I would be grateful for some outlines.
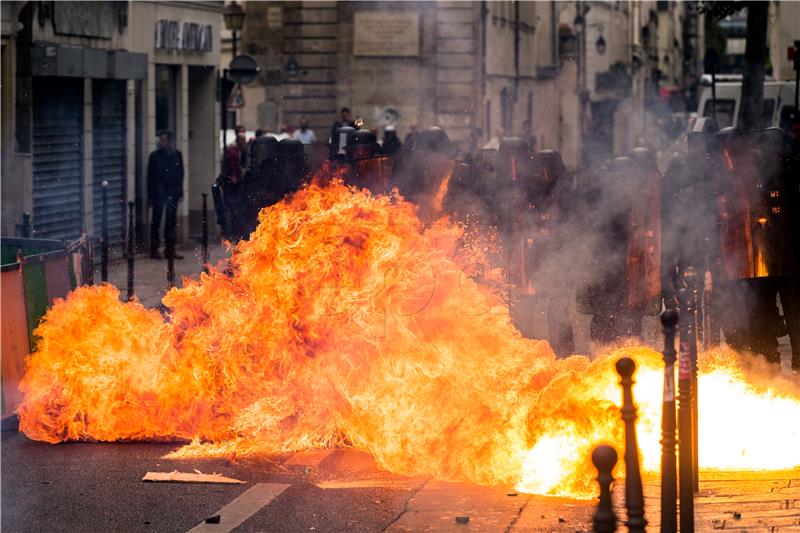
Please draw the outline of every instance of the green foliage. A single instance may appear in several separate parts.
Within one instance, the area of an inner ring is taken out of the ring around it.
[[[714,0],[702,0],[700,7],[699,12],[705,15],[706,24],[708,24],[709,19],[716,22],[739,11],[744,8],[750,3],[746,1]]]

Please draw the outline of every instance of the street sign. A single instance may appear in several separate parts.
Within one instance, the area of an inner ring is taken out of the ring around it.
[[[260,72],[260,69],[256,61],[250,56],[242,54],[232,59],[228,68],[228,75],[234,82],[245,85],[255,80]]]
[[[226,106],[228,110],[234,110],[243,108],[245,103],[244,96],[241,84],[237,83],[232,89],[227,102],[227,106]]]

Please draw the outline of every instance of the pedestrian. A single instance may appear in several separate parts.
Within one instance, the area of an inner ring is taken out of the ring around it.
[[[266,130],[259,128],[255,130],[255,138],[259,138],[265,135],[266,134]]]
[[[413,149],[414,145],[414,141],[419,130],[419,126],[416,124],[411,124],[409,133],[405,137],[403,143],[407,149]]]
[[[313,130],[309,128],[309,119],[305,116],[301,116],[299,120],[299,129],[294,132],[293,137],[295,140],[299,140],[304,145],[316,143],[316,139],[315,134]]]
[[[479,148],[482,135],[482,129],[473,126],[470,130],[466,151],[462,155],[462,159],[468,163],[471,164]]]
[[[173,148],[173,134],[168,131],[162,131],[159,135],[159,147],[149,155],[147,172],[148,198],[152,208],[151,221],[150,248],[150,255],[152,259],[162,259],[159,253],[160,239],[159,233],[161,222],[165,212],[164,223],[164,239],[165,243],[164,256],[182,260],[183,257],[175,254],[175,248],[178,202],[182,199],[183,191],[184,166],[181,152]]]
[[[247,167],[247,147],[246,128],[240,125],[235,128],[236,134],[235,142],[228,146],[223,158],[223,174],[233,183],[237,183],[241,181],[243,177],[244,171]]]
[[[347,126],[352,127],[357,129],[355,123],[352,119],[351,110],[347,107],[341,107],[339,119],[335,121],[331,130],[331,138],[333,138],[337,129]]]
[[[384,130],[384,135],[381,153],[386,154],[396,154],[402,147],[402,143],[397,135],[396,128],[392,125],[387,125]]]

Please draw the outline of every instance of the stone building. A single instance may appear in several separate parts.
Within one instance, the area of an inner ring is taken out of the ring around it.
[[[177,148],[183,152],[186,172],[183,201],[179,207],[179,233],[184,239],[199,226],[202,192],[208,190],[219,166],[216,86],[222,2],[7,2],[3,2],[2,69],[2,235],[15,235],[24,213],[30,213],[34,237],[69,239],[78,237],[82,227],[98,236],[101,213],[101,182],[108,181],[110,237],[117,240],[124,228],[126,201],[136,202],[140,236],[146,235],[148,217],[146,177],[147,157],[157,144],[157,131],[173,130]]]
[[[402,138],[412,126],[442,126],[463,150],[476,144],[469,139],[477,134],[479,146],[500,135],[522,134],[536,136],[538,147],[559,149],[570,169],[580,166],[585,144],[600,139],[604,155],[624,153],[644,131],[644,118],[632,123],[631,117],[644,114],[646,92],[654,71],[663,72],[655,84],[679,84],[683,81],[682,2],[627,1],[615,2],[253,2],[244,4],[247,14],[239,50],[256,58],[262,69],[261,76],[245,88],[246,105],[238,119],[250,129],[261,128],[276,132],[282,122],[296,124],[301,114],[309,117],[319,140],[327,139],[338,108],[347,106],[369,126],[395,125]],[[579,11],[585,24],[576,28]],[[602,35],[604,48],[595,44]]]

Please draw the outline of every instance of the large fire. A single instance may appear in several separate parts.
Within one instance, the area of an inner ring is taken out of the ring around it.
[[[497,485],[514,485],[523,491],[584,497],[595,495],[590,450],[600,442],[611,442],[621,450],[620,391],[612,363],[624,354],[637,360],[635,397],[639,407],[638,427],[644,469],[658,470],[663,365],[660,354],[646,347],[622,346],[592,361],[583,355],[558,360],[546,342],[524,339],[511,323],[507,304],[478,277],[490,278],[479,240],[465,239],[462,230],[445,219],[424,228],[411,204],[398,197],[375,197],[334,181],[312,184],[285,201],[260,212],[260,225],[249,241],[239,243],[228,264],[168,292],[169,320],[137,303],[120,303],[118,291],[110,285],[80,288],[52,307],[36,332],[40,339],[21,386],[20,429],[31,438],[52,443],[73,440],[109,441],[164,440],[192,442],[170,454],[174,457],[222,456],[277,452],[347,444],[369,450],[383,467],[395,472]],[[700,379],[700,465],[705,468],[752,470],[792,467],[800,463],[800,388],[776,378],[760,382],[735,353],[720,351],[703,355]]]

